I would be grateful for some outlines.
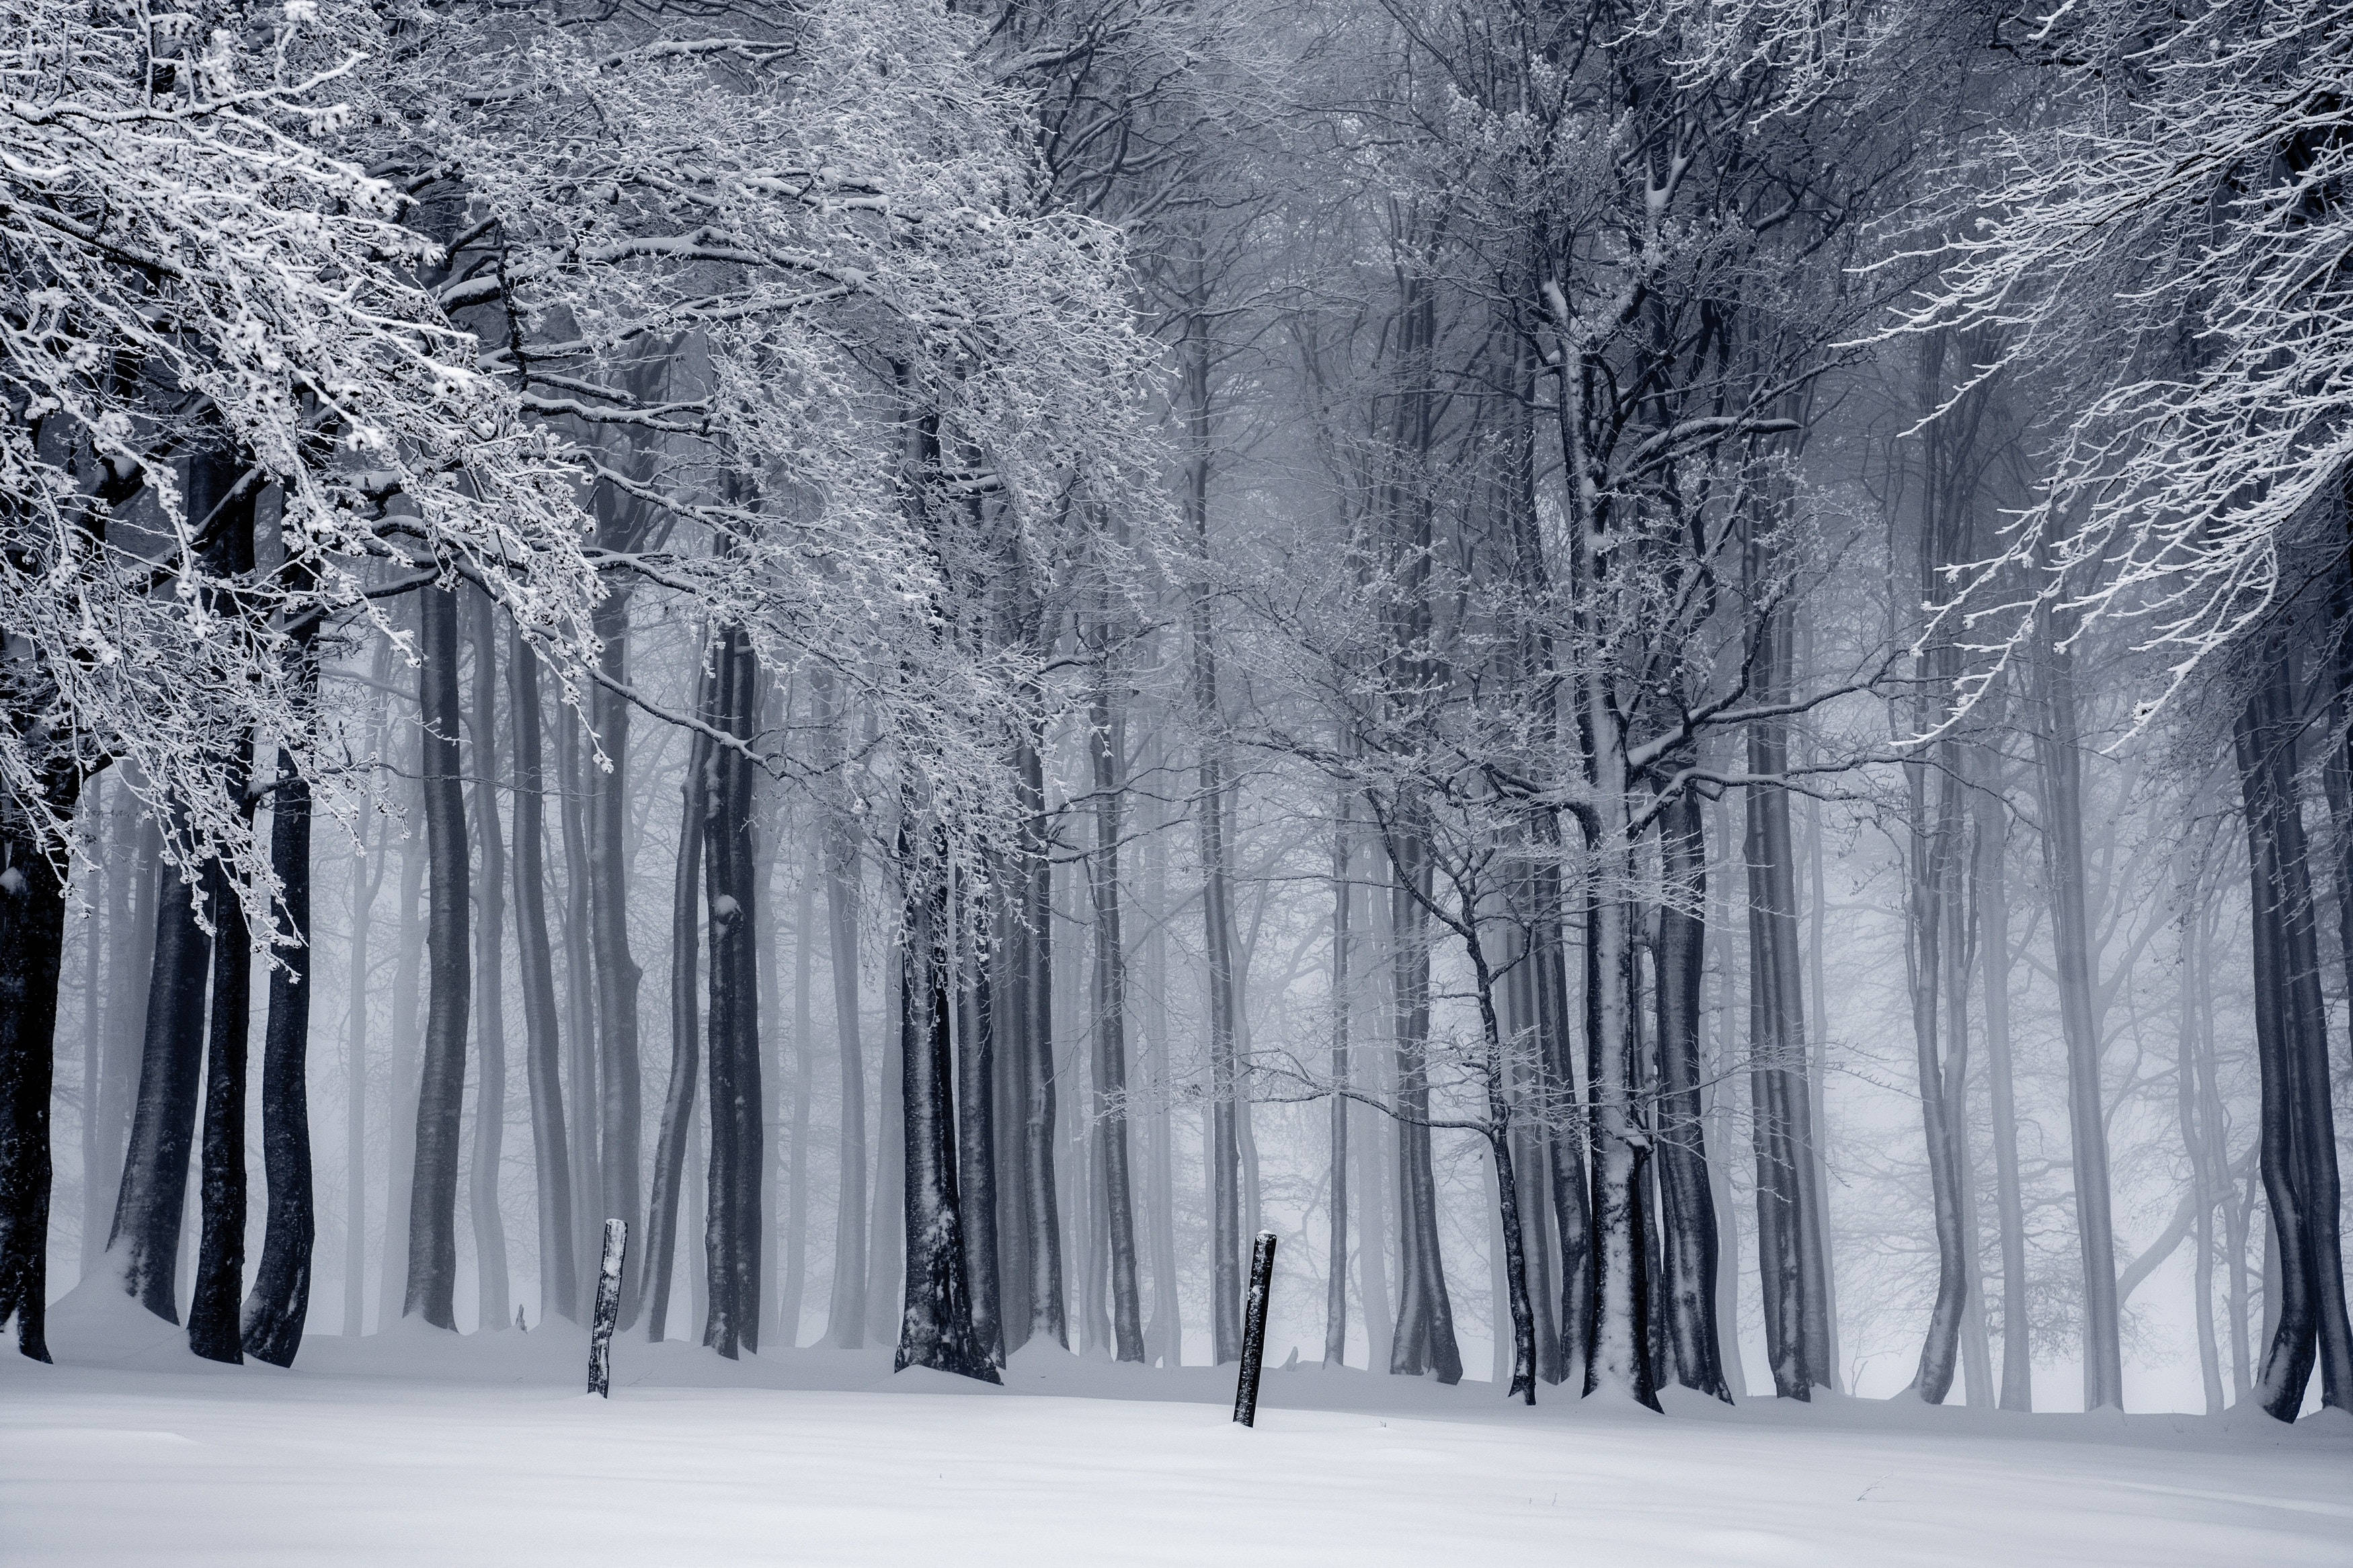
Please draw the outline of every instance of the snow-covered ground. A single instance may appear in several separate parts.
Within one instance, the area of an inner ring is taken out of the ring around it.
[[[359,1342],[313,1337],[297,1371],[214,1367],[132,1322],[60,1324],[56,1368],[0,1356],[0,1563],[12,1568],[305,1564],[618,1568],[748,1564],[2353,1564],[2353,1422],[1997,1415],[1841,1400],[1806,1410],[1758,1400],[1736,1411],[1676,1400],[1668,1418],[1550,1400],[1531,1411],[1507,1405],[1483,1383],[1454,1389],[1311,1367],[1269,1371],[1257,1430],[1229,1424],[1229,1373],[1117,1369],[1033,1350],[1018,1357],[1003,1392],[927,1373],[891,1377],[881,1352],[796,1352],[729,1366],[694,1347],[618,1342],[610,1402],[577,1392],[586,1341],[565,1330],[460,1337],[409,1327]]]

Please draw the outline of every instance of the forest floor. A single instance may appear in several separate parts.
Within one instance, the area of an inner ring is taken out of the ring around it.
[[[2259,1417],[2022,1415],[1848,1400],[1722,1405],[1674,1397],[1665,1416],[1549,1397],[1532,1410],[1505,1404],[1485,1383],[1452,1387],[1309,1366],[1269,1371],[1256,1430],[1230,1425],[1231,1370],[1142,1371],[1031,1350],[1017,1357],[1003,1391],[934,1373],[889,1374],[885,1352],[795,1352],[730,1364],[683,1342],[616,1342],[610,1401],[578,1393],[586,1337],[569,1329],[459,1337],[412,1325],[361,1341],[313,1336],[294,1372],[196,1362],[176,1340],[119,1319],[94,1331],[69,1311],[54,1331],[57,1367],[0,1354],[0,1563],[11,1568],[301,1564],[619,1568],[750,1564],[968,1565],[1559,1563],[1606,1565],[2094,1565],[2353,1564],[2353,1422],[2333,1415],[2286,1427]]]

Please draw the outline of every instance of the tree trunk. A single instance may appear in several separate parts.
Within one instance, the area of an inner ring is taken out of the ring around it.
[[[2000,1408],[2022,1411],[2032,1410],[2032,1384],[2023,1205],[2009,1017],[2010,952],[2006,871],[2010,812],[2007,796],[1989,787],[1976,794],[1978,870],[1974,881],[1984,969],[1984,1004],[1990,1124],[1994,1143],[1998,1232],[2002,1265],[2002,1345]]]
[[[343,1251],[343,1337],[355,1339],[364,1332],[367,1243],[366,1112],[369,1000],[371,992],[370,932],[375,900],[381,888],[389,846],[389,829],[380,826],[373,851],[368,848],[364,817],[349,876],[351,901],[351,938],[346,973],[345,1156],[345,1233]],[[388,646],[381,644],[375,669],[380,682],[388,666]]]
[[[404,823],[396,956],[392,997],[392,1061],[388,1064],[385,1215],[381,1249],[379,1329],[388,1328],[401,1317],[407,1275],[407,1242],[411,1221],[411,1197],[416,1166],[420,1051],[418,1016],[424,984],[425,922],[421,917],[427,855],[418,835],[417,814],[409,814]],[[417,761],[410,776],[420,776],[425,763],[422,724],[408,726],[417,738]]]
[[[1141,1363],[1145,1361],[1134,1235],[1128,1128],[1125,1027],[1127,977],[1121,912],[1120,857],[1124,751],[1124,730],[1113,704],[1108,627],[1098,635],[1096,680],[1090,716],[1090,742],[1097,836],[1096,851],[1089,865],[1093,906],[1094,1081],[1097,1098],[1093,1131],[1102,1196],[1107,1211],[1107,1245],[1116,1360]]]
[[[1678,1384],[1729,1403],[1719,1360],[1715,1311],[1718,1239],[1704,1137],[1700,1045],[1706,908],[1704,820],[1697,795],[1684,792],[1670,802],[1659,826],[1662,872],[1669,896],[1660,905],[1657,953],[1660,1095],[1657,1111],[1657,1169],[1663,1219],[1662,1280],[1668,1343]]]
[[[271,867],[281,886],[280,936],[269,978],[264,1043],[262,1125],[267,1213],[262,1255],[242,1312],[241,1339],[245,1352],[273,1365],[290,1366],[300,1347],[307,1316],[315,1231],[314,1203],[307,1096],[307,1061],[312,991],[311,800],[310,785],[285,748],[280,747],[272,801]],[[305,687],[316,677],[306,651],[302,656]]]
[[[430,876],[427,893],[427,1010],[416,1120],[416,1162],[409,1205],[407,1279],[403,1310],[442,1329],[455,1330],[456,1203],[461,1140],[470,962],[469,949],[470,881],[459,736],[460,712],[455,594],[429,586],[419,591],[421,666],[418,689],[423,738],[423,793]]]
[[[1016,785],[1022,813],[1020,890],[1024,902],[1020,953],[1027,960],[1021,984],[1025,1005],[1022,1022],[1025,1226],[1029,1260],[1028,1338],[1042,1334],[1068,1349],[1060,1211],[1054,1161],[1057,1108],[1053,1044],[1052,888],[1040,735],[1027,728],[1018,736]]]
[[[498,644],[495,603],[484,593],[467,595],[474,612],[471,639],[475,662],[471,728],[474,819],[480,840],[479,927],[476,935],[474,1033],[478,1052],[478,1098],[469,1197],[477,1256],[479,1329],[503,1329],[511,1324],[508,1258],[499,1193],[505,1122],[506,1071],[503,968],[505,858],[497,787],[497,737]]]
[[[601,685],[591,693],[590,718],[607,764],[590,782],[587,801],[586,910],[595,983],[600,1196],[603,1215],[622,1218],[638,1229],[641,1215],[639,1162],[642,1121],[638,1007],[641,971],[630,952],[628,926],[628,864],[624,836],[628,805],[629,708],[626,699]],[[618,590],[599,602],[592,616],[603,672],[617,684],[628,680],[629,595]],[[625,1281],[618,1327],[633,1328],[650,1271],[641,1267]]]
[[[938,858],[919,858],[913,847],[913,803],[903,805],[898,858],[908,888],[899,953],[902,1097],[904,1108],[904,1300],[893,1371],[922,1365],[994,1384],[1000,1381],[992,1360],[975,1334],[970,1313],[957,1179],[947,945],[949,907],[944,835],[938,836]]]
[[[995,959],[986,949],[992,922],[974,897],[969,884],[958,878],[954,904],[954,974],[957,1010],[956,1100],[960,1190],[974,1332],[993,1364],[1003,1366],[1006,1354],[997,1241],[997,1135],[995,1108],[997,1016],[991,979]]]
[[[1334,906],[1332,939],[1331,1002],[1333,1033],[1331,1075],[1334,1089],[1328,1110],[1328,1227],[1324,1365],[1333,1369],[1345,1365],[1347,1310],[1348,1135],[1350,1070],[1349,1010],[1351,984],[1354,835],[1352,829],[1353,793],[1343,789],[1335,814],[1331,879]]]
[[[202,1068],[210,941],[200,925],[191,887],[167,879],[160,890],[138,1091],[122,1179],[109,1244],[126,1292],[164,1321],[177,1324],[177,1260]],[[43,947],[46,911],[37,902],[28,907],[26,963],[47,963]],[[30,847],[11,845],[28,880],[34,878]],[[54,984],[45,997],[53,1034]],[[36,881],[34,897],[45,896],[45,887]]]
[[[867,1314],[868,1225],[865,1077],[860,1039],[858,954],[858,854],[842,803],[827,806],[819,837],[824,863],[839,1079],[839,1173],[832,1281],[827,1342],[839,1350],[863,1346]],[[843,707],[831,672],[819,660],[812,671],[813,697],[826,737],[829,765],[838,772],[847,768]],[[847,792],[847,780],[836,780],[836,789]]]
[[[2072,654],[2054,647],[2054,629],[2044,617],[2038,641],[2048,651],[2037,660],[2044,721],[2035,731],[2046,877],[2051,890],[2054,961],[2068,1068],[2070,1142],[2084,1287],[2085,1409],[2123,1407],[2119,1307],[2116,1279],[2107,1142],[2101,1078],[2101,1047],[2093,996],[2093,953],[2084,858],[2080,772],[2081,753]]]
[[[795,925],[794,1056],[796,1072],[791,1126],[787,1220],[784,1238],[784,1267],[778,1313],[781,1349],[798,1349],[806,1290],[808,1207],[808,1145],[814,1067],[812,998],[817,887],[820,872],[814,857],[804,857],[799,867]]]
[[[1403,1376],[1432,1373],[1445,1385],[1460,1382],[1462,1373],[1440,1250],[1427,1061],[1430,1005],[1430,947],[1428,908],[1432,867],[1419,827],[1409,824],[1390,836],[1394,874],[1392,925],[1396,932],[1398,1101],[1399,1125],[1400,1299],[1389,1370]]]
[[[2237,721],[2235,738],[2252,872],[2257,1049],[2261,1081],[2259,1149],[2278,1289],[2265,1291],[2277,1314],[2253,1393],[2263,1409],[2282,1421],[2295,1420],[2317,1360],[2326,1405],[2343,1409],[2353,1394],[2353,1331],[2348,1331],[2338,1225],[2340,1203],[2321,985],[2306,843],[2296,792],[2296,712],[2287,650],[2266,649],[2258,684]]]
[[[17,802],[0,795],[0,1331],[14,1323],[20,1353],[40,1362],[50,1360],[46,1344],[47,1260],[52,1170],[49,1134],[56,1010],[64,945],[65,886],[55,863],[37,847],[31,821]],[[61,817],[72,813],[82,780],[78,767],[59,763],[45,773],[46,808]],[[177,1237],[161,1236],[163,1316],[174,1319],[171,1268]],[[125,1271],[126,1286],[153,1310],[148,1274]],[[186,1136],[183,1121],[175,1169],[185,1180]],[[179,1192],[173,1189],[171,1220],[179,1216]],[[142,1070],[142,1107],[148,1099],[148,1075]],[[125,1229],[120,1205],[115,1234]],[[193,1113],[193,1080],[188,1087],[189,1112]]]
[[[567,1130],[575,1224],[575,1256],[583,1272],[577,1278],[575,1299],[586,1308],[598,1281],[587,1272],[601,1256],[606,1218],[605,1201],[600,1143],[603,1129],[598,1081],[598,1026],[589,909],[591,785],[588,743],[579,711],[569,702],[558,708],[560,824],[565,883],[562,921],[567,1029],[565,1036],[568,1100],[574,1110]]]
[[[711,1156],[707,1205],[706,1255],[709,1262],[710,1302],[702,1342],[728,1360],[758,1348],[763,1218],[760,1189],[765,1163],[759,1041],[756,857],[753,823],[754,766],[742,749],[714,745],[709,754],[711,783],[704,802],[711,956],[709,1027]],[[759,668],[742,627],[725,626],[717,634],[712,722],[747,745],[757,729],[760,700]]]
[[[526,1040],[526,1066],[533,1142],[542,1321],[551,1314],[576,1322],[582,1320],[573,1163],[566,1127],[561,1043],[547,914],[542,716],[537,680],[537,657],[516,632],[509,654],[514,762],[513,872],[519,968]]]
[[[671,911],[670,1066],[658,1132],[643,1253],[647,1333],[651,1343],[664,1341],[675,1268],[680,1203],[690,1147],[702,1034],[698,964],[702,919],[701,881],[712,756],[712,740],[699,732],[692,739],[682,782],[680,839],[675,867]],[[707,720],[712,709],[712,673],[706,668],[693,710]],[[710,659],[712,648],[706,643],[702,655]]]

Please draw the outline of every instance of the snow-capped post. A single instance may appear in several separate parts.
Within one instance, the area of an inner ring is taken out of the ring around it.
[[[614,1217],[606,1220],[598,1284],[594,1311],[587,1392],[609,1398],[608,1357],[610,1342],[618,1316],[623,1266],[628,1226],[624,1219]]]
[[[1242,1356],[1233,1417],[1234,1422],[1253,1427],[1264,1346],[1268,1303],[1277,1237],[1272,1231],[1261,1231],[1256,1238],[1244,1313]]]

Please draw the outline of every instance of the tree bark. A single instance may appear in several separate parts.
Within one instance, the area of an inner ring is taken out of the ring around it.
[[[688,1154],[703,1036],[697,961],[702,916],[701,881],[712,744],[708,735],[698,733],[692,739],[681,786],[681,826],[671,904],[670,1066],[659,1126],[643,1251],[647,1335],[652,1343],[664,1341],[675,1267],[680,1204]],[[704,668],[694,711],[707,721],[712,707],[712,671]],[[702,656],[710,660],[713,648],[706,642]]]
[[[905,1160],[904,1200],[905,1291],[893,1371],[922,1365],[995,1384],[1000,1382],[995,1365],[973,1330],[966,1278],[952,1088],[954,1069],[949,1010],[952,1005],[946,950],[949,905],[945,855],[919,857],[913,843],[915,828],[902,816],[898,856],[907,889],[899,953],[899,1007]],[[915,812],[911,801],[902,808],[910,818]]]
[[[2257,1052],[2262,1086],[2258,1146],[2274,1255],[2277,1262],[2276,1317],[2253,1392],[2261,1408],[2284,1422],[2295,1419],[2316,1361],[2326,1405],[2342,1409],[2353,1393],[2353,1331],[2348,1331],[2341,1258],[2338,1187],[2327,1040],[2306,841],[2296,793],[2296,712],[2287,649],[2266,648],[2257,685],[2236,721],[2235,741],[2253,881]]]
[[[264,1042],[262,1125],[267,1213],[262,1256],[242,1312],[241,1340],[245,1352],[270,1364],[290,1366],[300,1347],[307,1317],[315,1232],[314,1202],[307,1095],[307,1062],[312,989],[311,855],[311,798],[310,785],[285,748],[280,747],[272,801],[271,867],[281,886],[280,937],[269,979]],[[307,650],[302,653],[305,686],[316,679]]]
[[[178,1324],[176,1264],[202,1069],[209,940],[200,926],[190,884],[166,879],[157,900],[156,928],[137,1099],[109,1247],[126,1291],[159,1318]],[[41,943],[46,911],[35,905],[27,916],[27,963],[46,963]],[[28,880],[33,878],[29,844],[13,852]],[[54,984],[47,1000],[53,1034]]]
[[[2024,1218],[2009,1019],[2010,951],[2006,870],[2010,809],[2006,795],[1986,787],[1976,795],[1978,869],[1974,881],[1984,965],[1984,1004],[1989,1110],[1995,1160],[1998,1235],[2002,1264],[2002,1343],[2000,1409],[2031,1411],[2032,1385]]]
[[[435,1327],[455,1330],[456,1202],[461,1142],[467,1028],[471,977],[469,948],[470,882],[459,734],[461,715],[457,652],[456,596],[450,589],[419,589],[421,664],[418,687],[423,749],[423,793],[430,876],[427,891],[427,1009],[416,1121],[416,1157],[408,1215],[408,1262],[403,1316],[417,1315]]]
[[[1328,1110],[1328,1226],[1324,1364],[1331,1369],[1345,1366],[1346,1351],[1349,1192],[1348,1187],[1348,1117],[1350,1106],[1350,1027],[1354,835],[1352,829],[1354,795],[1344,788],[1335,811],[1331,875],[1333,903],[1331,979],[1332,1041],[1331,1078],[1334,1089]]]
[[[1660,905],[1657,954],[1660,1092],[1656,1119],[1658,1183],[1662,1200],[1664,1314],[1676,1381],[1684,1386],[1730,1403],[1719,1360],[1715,1311],[1718,1239],[1704,1137],[1700,1041],[1706,911],[1704,821],[1700,799],[1686,791],[1669,803],[1659,827],[1662,873],[1669,897]]]
[[[1120,858],[1124,743],[1110,686],[1112,657],[1107,626],[1098,634],[1096,679],[1090,713],[1090,747],[1095,800],[1096,851],[1089,865],[1093,906],[1094,1079],[1097,1100],[1093,1134],[1100,1188],[1107,1216],[1107,1245],[1116,1360],[1143,1363],[1145,1356],[1134,1221],[1127,1105],[1126,1016],[1127,975],[1121,909]]]
[[[14,1323],[21,1354],[46,1363],[47,1256],[52,1174],[49,1133],[56,1010],[64,945],[65,886],[54,862],[37,847],[30,821],[18,803],[0,795],[0,1331]],[[71,813],[82,782],[79,767],[60,763],[45,774],[47,808],[60,816]],[[173,1320],[171,1267],[177,1237],[162,1236],[164,1317]],[[126,1285],[153,1309],[155,1303],[141,1293],[150,1278],[125,1272]],[[176,1171],[185,1178],[185,1131],[182,1131]],[[171,1219],[177,1221],[179,1192],[173,1190]],[[121,1208],[118,1208],[117,1235],[122,1232]]]
[[[729,1360],[758,1348],[763,1226],[761,1192],[765,1162],[759,1045],[757,913],[757,867],[753,822],[754,767],[742,749],[713,747],[709,754],[710,784],[704,802],[710,942],[709,1082],[712,1149],[706,1209],[710,1295],[703,1342]],[[744,628],[729,625],[717,633],[712,722],[742,742],[751,742],[757,725],[760,699],[759,668]]]
[[[2035,731],[2046,876],[2051,892],[2054,963],[2067,1059],[2070,1141],[2084,1293],[2084,1408],[2123,1407],[2119,1304],[2116,1289],[2107,1142],[2101,1078],[2101,1046],[2093,994],[2093,958],[2083,846],[2081,755],[2073,656],[2054,644],[2055,630],[2045,615],[2040,627],[2037,669],[2044,721]]]
[[[867,1314],[868,1225],[865,1077],[860,1035],[856,845],[840,806],[828,806],[820,833],[826,886],[839,1079],[839,1184],[828,1342],[839,1350],[863,1346]],[[813,692],[828,740],[829,764],[838,771],[847,767],[842,709],[830,671],[819,660],[812,673]]]
[[[503,1329],[511,1323],[508,1256],[499,1192],[505,1123],[506,1068],[503,971],[505,851],[499,816],[497,754],[498,644],[495,603],[484,593],[465,595],[473,609],[474,685],[471,721],[473,815],[480,843],[474,1005],[479,1096],[476,1110],[469,1200],[476,1248],[480,1330]]]
[[[537,657],[516,632],[509,654],[514,765],[513,872],[519,968],[526,1040],[526,1068],[533,1140],[542,1321],[551,1314],[576,1322],[582,1320],[574,1178],[563,1087],[562,1048],[547,914],[542,715],[537,679]]]

